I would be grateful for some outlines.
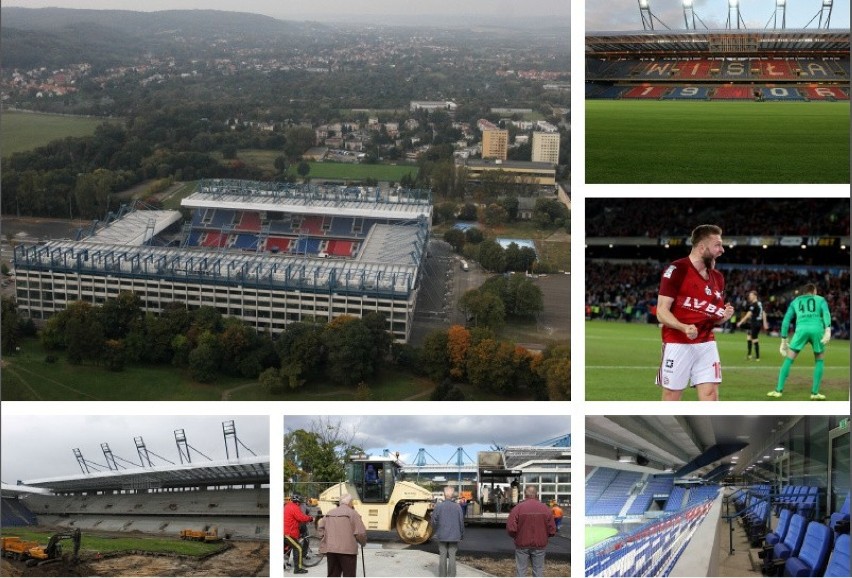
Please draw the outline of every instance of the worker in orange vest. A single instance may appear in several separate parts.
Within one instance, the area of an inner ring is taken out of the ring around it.
[[[550,504],[552,513],[553,513],[557,533],[560,529],[563,517],[563,511],[555,500],[551,500]]]

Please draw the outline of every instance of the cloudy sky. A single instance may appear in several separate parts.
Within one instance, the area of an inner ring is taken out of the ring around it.
[[[571,416],[454,416],[333,416],[329,418],[332,424],[342,423],[345,430],[359,432],[353,443],[363,446],[371,455],[380,455],[384,449],[400,453],[400,458],[409,463],[417,455],[419,448],[424,448],[439,463],[447,463],[453,459],[458,447],[462,446],[470,458],[475,459],[477,451],[488,449],[493,445],[516,445],[533,444],[570,433],[571,429]],[[316,418],[309,416],[284,416],[284,430],[309,429]]]
[[[585,0],[586,31],[642,30],[642,23],[637,0]],[[748,28],[763,29],[775,11],[776,0],[740,0],[740,12]],[[728,15],[728,0],[694,0],[694,13],[710,28],[724,28]],[[812,18],[820,12],[822,0],[787,0],[786,19],[787,28],[804,28]],[[682,0],[649,0],[651,12],[671,29],[685,29],[683,14]],[[834,6],[830,20],[832,28],[848,28],[850,20],[850,0],[834,0]],[[819,20],[818,16],[808,28],[815,28]],[[655,21],[655,29],[666,29]]]
[[[121,9],[144,11],[183,9],[209,9],[246,12],[263,14],[282,19],[293,19],[338,20],[351,15],[368,16],[395,15],[444,15],[467,16],[481,14],[492,18],[496,16],[519,16],[528,17],[537,15],[548,16],[568,16],[570,11],[570,0],[536,0],[524,3],[513,0],[466,0],[462,2],[454,0],[246,0],[236,3],[231,0],[148,0],[143,3],[119,0],[3,0],[5,6],[46,7],[50,6],[74,8]]]
[[[184,429],[188,444],[214,460],[225,460],[226,455],[222,425],[223,421],[234,419],[237,437],[258,456],[269,455],[269,418],[265,416],[76,416],[14,415],[4,414],[0,423],[2,458],[2,483],[14,484],[18,481],[82,474],[73,452],[78,447],[87,461],[107,465],[100,444],[107,442],[113,455],[136,463],[140,463],[133,437],[142,436],[148,450],[180,465],[180,461],[173,430]],[[165,466],[167,462],[151,456],[153,466]],[[192,462],[206,461],[195,452],[191,452]],[[240,447],[240,457],[252,455]],[[233,445],[228,449],[233,457]],[[115,460],[129,468],[128,464]]]

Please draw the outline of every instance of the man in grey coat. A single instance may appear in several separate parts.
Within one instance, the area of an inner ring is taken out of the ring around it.
[[[436,505],[431,516],[431,522],[434,528],[434,535],[439,545],[439,577],[449,577],[456,576],[456,567],[455,558],[458,547],[458,542],[463,539],[464,529],[464,519],[461,506],[452,500],[455,493],[453,487],[447,486],[444,490],[444,500]]]

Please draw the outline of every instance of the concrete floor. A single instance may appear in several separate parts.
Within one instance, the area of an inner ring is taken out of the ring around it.
[[[363,566],[360,554],[358,559],[357,576],[363,576],[362,569],[366,569],[367,575],[378,577],[421,577],[438,576],[438,556],[427,552],[412,550],[394,550],[382,549],[381,546],[373,547],[368,543],[364,550]],[[490,575],[465,565],[457,564],[457,576],[464,577],[481,577]],[[298,576],[327,576],[327,569],[325,559],[315,567],[307,568],[308,573]],[[285,576],[293,575],[292,567],[284,571]]]
[[[718,546],[719,576],[728,577],[743,577],[762,576],[759,565],[761,561],[757,554],[757,549],[752,549],[742,526],[736,520],[734,524],[733,539],[730,539],[729,526],[726,522],[719,525],[717,542]],[[729,552],[732,541],[734,552]]]

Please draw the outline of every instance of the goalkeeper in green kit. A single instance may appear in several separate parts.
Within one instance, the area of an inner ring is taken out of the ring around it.
[[[827,398],[819,392],[824,368],[824,352],[831,335],[831,316],[826,300],[817,294],[817,286],[810,283],[804,286],[801,294],[791,302],[782,321],[781,334],[782,340],[780,348],[781,355],[785,357],[781,367],[776,389],[766,394],[770,397],[780,398],[792,365],[798,355],[807,344],[811,344],[815,358],[812,389],[810,400],[823,400]],[[795,316],[795,332],[789,345],[787,339],[790,324]]]

